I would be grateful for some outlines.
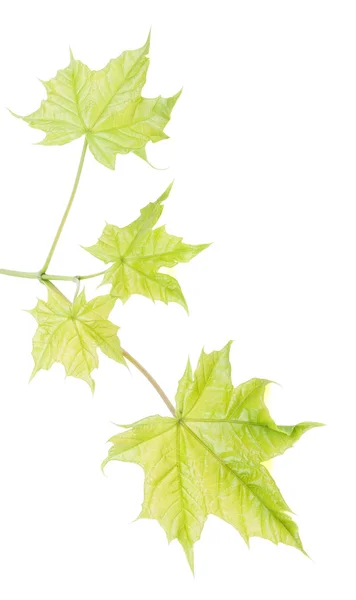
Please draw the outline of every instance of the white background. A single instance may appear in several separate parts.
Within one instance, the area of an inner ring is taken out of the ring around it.
[[[136,217],[140,208],[158,197],[173,177],[176,181],[162,219],[169,231],[192,243],[215,242],[207,252],[175,270],[191,309],[189,318],[178,305],[156,305],[136,296],[123,307],[119,301],[112,314],[124,347],[142,361],[172,398],[189,354],[194,362],[204,344],[207,352],[235,339],[232,351],[233,375],[236,384],[253,376],[270,378],[284,387],[275,390],[270,405],[279,424],[291,424],[305,420],[323,421],[328,427],[311,431],[287,454],[275,460],[271,469],[289,504],[295,509],[304,545],[312,560],[292,549],[253,538],[250,552],[234,529],[211,516],[196,547],[196,575],[193,579],[177,541],[168,546],[164,532],[154,520],[133,522],[141,508],[143,473],[136,465],[112,463],[103,477],[99,466],[107,451],[106,440],[117,430],[111,422],[131,422],[149,414],[166,414],[165,405],[140,375],[102,357],[94,398],[84,382],[65,377],[59,364],[27,385],[32,366],[31,341],[36,322],[23,309],[32,308],[45,291],[37,282],[1,277],[0,404],[0,597],[6,600],[89,600],[150,597],[157,599],[229,597],[254,599],[354,598],[355,480],[355,305],[356,23],[355,3],[343,1],[141,1],[3,2],[0,17],[1,98],[0,125],[1,178],[0,267],[33,271],[41,267],[69,196],[83,141],[51,148],[32,145],[44,136],[11,116],[6,107],[25,115],[37,108],[45,93],[37,78],[48,79],[68,63],[69,49],[92,68],[100,68],[124,49],[141,47],[152,25],[151,62],[145,96],[170,95],[185,86],[167,130],[172,139],[147,148],[153,164],[170,170],[156,171],[134,156],[119,157],[113,173],[88,156],[72,213],[51,266],[51,272],[75,274],[101,270],[101,264],[78,246],[95,243],[106,221],[124,225]],[[95,293],[95,282],[88,286],[89,296]]]

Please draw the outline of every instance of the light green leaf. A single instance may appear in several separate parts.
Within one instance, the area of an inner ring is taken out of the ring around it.
[[[149,204],[141,210],[141,216],[126,227],[120,228],[114,225],[107,224],[102,235],[96,244],[85,249],[106,264],[113,263],[105,273],[102,284],[111,284],[111,294],[125,302],[132,294],[140,294],[149,298],[154,301],[159,300],[166,303],[171,302],[176,302],[180,304],[187,310],[187,305],[179,284],[176,279],[169,275],[158,272],[161,267],[173,267],[182,262],[187,262],[209,246],[209,244],[189,245],[182,242],[182,238],[177,237],[167,233],[164,226],[153,229],[163,210],[163,202],[169,195],[172,183],[157,201]]]
[[[58,71],[53,79],[42,82],[47,92],[47,99],[42,102],[40,108],[28,116],[22,117],[11,113],[25,121],[32,127],[44,131],[47,135],[41,143],[45,145],[62,145],[85,135],[90,149],[97,160],[107,167],[115,169],[116,154],[126,154],[132,151],[146,161],[145,145],[150,141],[156,142],[167,138],[164,129],[170,119],[171,112],[181,92],[169,98],[158,97],[151,99],[142,98],[141,92],[146,80],[146,75],[149,64],[148,54],[150,37],[141,49],[123,52],[118,58],[112,60],[101,70],[93,71],[71,55],[69,67]]]
[[[87,382],[94,392],[95,383],[91,376],[91,372],[98,367],[97,348],[117,362],[125,364],[117,334],[119,328],[107,319],[116,302],[110,295],[100,296],[86,302],[84,289],[72,303],[59,293],[48,289],[48,298],[47,303],[39,299],[35,308],[29,312],[33,315],[39,325],[34,336],[32,354],[35,364],[31,377],[31,380],[40,369],[48,370],[56,362],[63,364],[67,376],[77,377]]]
[[[234,526],[247,543],[251,537],[256,536],[303,550],[297,527],[290,514],[290,510],[271,475],[262,462],[282,453],[289,448],[308,430],[319,425],[318,423],[305,423],[292,427],[280,427],[275,424],[264,402],[264,394],[269,381],[261,379],[253,379],[235,388],[232,384],[228,345],[220,351],[209,354],[202,353],[194,377],[189,363],[179,384],[176,399],[176,418],[154,416],[133,424],[130,429],[111,438],[112,445],[102,467],[112,460],[138,463],[145,471],[144,501],[140,517],[156,519],[165,530],[169,541],[179,539],[193,571],[193,545],[200,537],[205,522],[209,514],[214,514]]]

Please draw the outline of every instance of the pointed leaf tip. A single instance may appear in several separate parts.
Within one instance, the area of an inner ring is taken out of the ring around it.
[[[150,49],[151,37],[152,29],[152,25],[149,30],[149,31],[146,42],[145,41],[145,46],[147,50],[147,54],[148,53]]]
[[[7,109],[11,114],[13,116],[18,119],[24,120],[23,119],[24,117],[20,115],[19,115],[11,110],[12,109],[7,108]]]
[[[172,181],[161,195],[156,202],[158,204],[164,202],[169,196],[171,191],[174,184],[174,180],[172,180]]]

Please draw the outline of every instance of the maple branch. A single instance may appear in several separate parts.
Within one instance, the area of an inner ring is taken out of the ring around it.
[[[55,250],[72,205],[75,197],[79,182],[83,167],[85,156],[87,149],[88,143],[86,137],[85,139],[81,156],[75,180],[74,184],[69,201],[56,234],[51,247],[49,253],[43,266],[40,272],[41,274],[45,274],[47,269],[49,265]]]
[[[145,377],[151,384],[153,386],[164,402],[173,416],[175,416],[175,409],[174,407],[165,393],[154,378],[150,374],[134,357],[121,347],[122,352],[123,356],[137,368]]]
[[[5,269],[0,269],[0,275],[4,275],[21,278],[32,279],[39,279],[43,281],[71,281],[75,282],[78,280],[84,280],[94,278],[102,275],[107,271],[105,270],[92,274],[75,276],[55,275],[44,273],[21,271]]]
[[[34,279],[38,278],[38,273],[32,272],[19,271],[6,269],[0,269],[0,275],[4,275],[8,276],[21,278]]]

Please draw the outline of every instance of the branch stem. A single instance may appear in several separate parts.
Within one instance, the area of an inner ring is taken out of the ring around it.
[[[154,378],[152,376],[134,357],[125,350],[121,348],[123,356],[137,368],[145,377],[155,389],[162,399],[173,416],[175,416],[175,409],[174,407],[165,393]]]
[[[32,279],[40,279],[44,281],[71,281],[84,280],[94,278],[103,275],[106,270],[92,274],[76,276],[56,275],[49,274],[45,273],[31,272],[12,270],[6,269],[0,269],[0,275],[4,275],[21,278]]]
[[[50,263],[57,245],[71,208],[75,197],[79,182],[82,171],[88,144],[86,137],[85,139],[81,156],[75,180],[69,201],[56,234],[49,252],[45,262],[40,272],[45,274]]]
[[[4,275],[14,277],[30,279],[34,279],[38,278],[38,273],[32,272],[28,272],[20,271],[5,269],[0,269],[0,275]]]

